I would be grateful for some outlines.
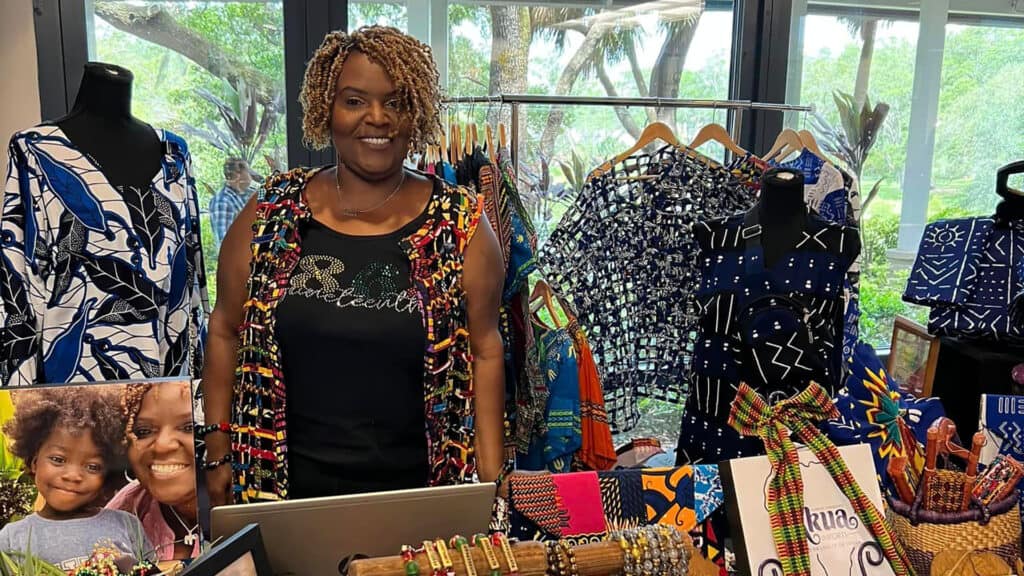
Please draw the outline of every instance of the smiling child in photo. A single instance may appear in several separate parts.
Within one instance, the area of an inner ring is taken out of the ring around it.
[[[125,512],[103,509],[101,499],[108,476],[123,456],[124,421],[119,410],[116,392],[104,387],[87,386],[18,391],[12,394],[15,409],[14,418],[3,427],[12,453],[24,461],[44,503],[37,512],[0,530],[0,550],[7,552],[28,552],[63,570],[71,570],[87,562],[98,545],[113,549],[138,560],[149,559],[152,549],[137,518]]]

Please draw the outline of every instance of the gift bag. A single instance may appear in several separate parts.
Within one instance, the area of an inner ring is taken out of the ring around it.
[[[876,567],[875,573],[905,576],[911,574],[905,552],[879,510],[880,495],[873,468],[870,448],[863,445],[838,449],[817,427],[820,422],[839,417],[835,406],[822,386],[812,382],[804,391],[772,405],[746,384],[741,384],[730,409],[729,424],[742,435],[760,438],[764,443],[767,456],[728,461],[734,487],[741,480],[749,482],[753,474],[736,470],[738,465],[752,462],[763,465],[765,472],[757,489],[762,497],[757,504],[739,502],[739,491],[731,494],[737,513],[760,513],[767,517],[753,526],[754,533],[748,534],[748,524],[739,519],[740,533],[746,542],[752,536],[763,536],[757,541],[769,543],[753,559],[748,545],[748,567],[757,569],[749,573],[794,576],[835,573],[812,560],[809,544],[830,544],[833,538],[841,539],[848,559],[859,564],[861,571],[868,565]],[[860,457],[859,476],[845,463],[846,452]],[[805,484],[804,475],[814,463],[818,476]],[[840,498],[818,503],[810,499],[840,493]],[[831,556],[827,549],[814,557],[818,561]],[[790,435],[807,446],[799,452]],[[852,548],[845,548],[846,541],[860,541]]]

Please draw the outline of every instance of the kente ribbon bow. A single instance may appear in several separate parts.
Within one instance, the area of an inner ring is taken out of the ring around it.
[[[803,516],[804,500],[798,453],[790,436],[791,432],[813,452],[851,503],[857,514],[876,540],[897,576],[911,575],[908,559],[902,546],[893,536],[881,514],[857,484],[835,446],[816,426],[817,422],[840,416],[827,392],[817,383],[811,382],[805,390],[773,406],[748,385],[741,384],[730,410],[728,424],[744,436],[757,436],[763,441],[773,471],[768,490],[768,508],[773,539],[784,573],[788,576],[810,576],[811,569],[806,528]]]

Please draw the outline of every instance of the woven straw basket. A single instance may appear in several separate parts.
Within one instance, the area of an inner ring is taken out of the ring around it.
[[[941,513],[919,509],[919,503],[908,505],[901,501],[890,499],[888,518],[896,536],[900,539],[906,550],[914,571],[919,576],[928,576],[931,572],[931,564],[939,553],[950,551],[977,552],[989,552],[1001,558],[1010,566],[1016,566],[1021,556],[1021,519],[1018,504],[1018,493],[1014,493],[995,503],[986,510],[972,509],[965,512]]]

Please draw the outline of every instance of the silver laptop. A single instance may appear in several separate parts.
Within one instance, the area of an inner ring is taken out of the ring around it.
[[[215,507],[211,513],[211,529],[213,540],[229,537],[249,524],[257,522],[264,540],[270,564],[275,575],[324,576],[347,574],[349,562],[360,558],[398,555],[403,543],[418,547],[426,539],[447,538],[457,533],[470,538],[474,533],[487,533],[496,487],[491,483],[477,484],[276,502]]]

